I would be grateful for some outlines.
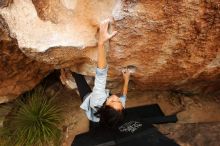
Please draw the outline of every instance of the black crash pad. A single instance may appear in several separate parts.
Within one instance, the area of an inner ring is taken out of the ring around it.
[[[111,131],[107,129],[101,127],[96,123],[90,122],[90,131],[86,133],[80,134],[76,136],[71,146],[149,146],[179,146],[174,141],[168,138],[159,132],[152,124],[173,122],[177,121],[176,115],[169,116],[165,116],[157,104],[152,105],[148,105],[130,108],[125,109],[125,118],[123,122],[117,129],[118,130]]]

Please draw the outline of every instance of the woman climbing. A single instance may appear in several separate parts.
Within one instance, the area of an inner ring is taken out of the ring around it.
[[[125,104],[128,87],[130,72],[127,68],[123,69],[122,73],[123,75],[124,83],[122,91],[122,94],[119,98],[118,96],[113,94],[113,95],[110,94],[108,89],[106,89],[106,81],[107,77],[108,67],[106,59],[106,50],[104,46],[104,43],[116,35],[117,32],[115,31],[111,33],[108,32],[109,22],[110,24],[110,19],[108,19],[103,21],[100,25],[99,33],[98,50],[97,66],[96,71],[94,86],[92,90],[91,89],[87,83],[83,75],[74,72],[73,74],[80,96],[82,100],[82,104],[80,106],[85,112],[89,120],[93,121],[94,122],[98,122],[103,125],[109,127],[113,128],[115,127],[122,121],[123,117],[123,109],[125,108]],[[61,81],[64,82],[70,72],[69,73],[65,70],[61,69]]]

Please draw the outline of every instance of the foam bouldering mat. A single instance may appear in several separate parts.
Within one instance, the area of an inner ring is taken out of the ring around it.
[[[157,130],[152,124],[157,123],[165,123],[176,122],[177,120],[176,116],[174,115],[169,116],[165,116],[160,107],[156,104],[152,105],[148,105],[136,107],[128,108],[124,111],[125,116],[124,120],[120,126],[118,126],[116,130],[112,131],[99,126],[97,123],[90,122],[90,128],[89,132],[77,135],[73,141],[72,146],[136,146],[144,146],[148,145],[153,146],[179,146],[174,141],[168,138]]]
[[[130,108],[126,108],[124,111],[124,117],[125,115],[124,122],[131,120],[135,120],[134,119],[137,121],[138,120],[144,122],[146,124],[155,124],[170,123],[174,123],[178,120],[177,119],[176,115],[165,116],[161,109],[160,108],[158,104],[154,104],[150,105],[146,105],[135,107]],[[98,123],[92,122],[90,120],[90,130],[92,130],[94,128],[99,126]]]

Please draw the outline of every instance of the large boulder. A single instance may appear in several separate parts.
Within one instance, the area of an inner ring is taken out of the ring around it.
[[[68,68],[86,75],[94,76],[96,64],[97,52],[97,35],[99,24],[101,21],[109,17],[114,17],[115,21],[111,29],[116,29],[118,33],[106,46],[108,50],[109,76],[109,82],[108,87],[113,88],[117,88],[121,82],[121,68],[128,66],[132,66],[136,67],[136,72],[131,79],[131,88],[138,90],[180,90],[184,92],[197,93],[208,93],[218,91],[218,87],[220,80],[220,1],[200,1],[196,0],[184,1],[167,1],[151,0],[147,1],[143,0],[59,0],[3,0],[0,4],[0,13],[9,33],[17,47],[27,56],[32,60],[36,60],[37,68],[44,68],[44,72],[48,72],[47,64],[53,65],[54,69]],[[7,81],[9,74],[1,80],[1,84]],[[30,76],[35,79],[37,73],[33,71]],[[4,90],[6,96],[9,93],[14,94],[12,90],[8,91]],[[26,70],[30,71],[25,63],[21,63]],[[17,87],[21,88],[21,85],[11,80]],[[30,86],[29,82],[25,82],[22,86]],[[18,79],[22,82],[25,81],[23,77]],[[12,66],[15,62],[7,62]],[[9,51],[9,49],[4,50]]]

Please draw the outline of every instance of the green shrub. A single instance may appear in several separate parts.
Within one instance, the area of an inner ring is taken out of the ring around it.
[[[25,95],[19,100],[18,104],[18,108],[14,114],[7,120],[4,128],[5,130],[5,135],[8,135],[8,145],[29,146],[53,145],[58,145],[60,140],[61,135],[61,131],[59,130],[58,125],[61,120],[61,109],[55,102],[54,98],[47,97],[44,92],[44,89],[38,87],[37,89]]]

